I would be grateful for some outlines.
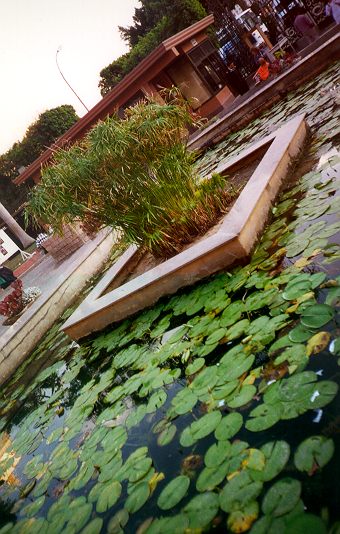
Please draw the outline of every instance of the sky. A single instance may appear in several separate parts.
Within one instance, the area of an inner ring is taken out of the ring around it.
[[[38,118],[40,113],[63,104],[72,104],[80,118],[87,112],[62,78],[56,64],[56,53],[59,47],[58,63],[63,74],[68,82],[90,110],[101,98],[98,86],[100,71],[127,50],[127,46],[121,38],[117,27],[131,25],[135,7],[139,6],[138,0],[0,0],[0,18],[1,22],[0,47],[0,154],[6,152],[14,143],[22,139],[28,126]]]

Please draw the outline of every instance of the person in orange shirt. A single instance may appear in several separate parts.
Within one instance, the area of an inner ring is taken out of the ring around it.
[[[270,73],[269,70],[269,63],[264,60],[266,59],[263,58],[258,59],[260,66],[256,72],[254,76],[255,79],[259,81],[263,81],[268,79]]]

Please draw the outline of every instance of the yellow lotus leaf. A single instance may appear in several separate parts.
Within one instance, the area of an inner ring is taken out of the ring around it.
[[[158,473],[157,471],[151,478],[148,483],[150,490],[151,494],[153,493],[157,486],[157,484],[165,478],[165,476],[163,472]]]
[[[285,313],[295,313],[301,303],[305,302],[313,298],[314,296],[314,292],[312,291],[310,291],[301,296],[296,299],[295,304],[286,309]]]
[[[257,471],[261,471],[264,469],[265,465],[265,457],[263,453],[259,450],[254,448],[251,448],[247,450],[248,456],[245,460],[242,461],[242,467],[243,469],[247,468],[252,469]]]
[[[242,510],[235,511],[230,514],[227,521],[227,525],[229,530],[234,533],[239,534],[248,531],[251,527],[254,522],[258,517],[259,513],[259,506],[256,501],[252,501]]]
[[[324,331],[323,332],[319,332],[310,338],[307,344],[306,351],[307,356],[311,356],[312,354],[316,354],[320,352],[325,349],[328,345],[331,337],[329,333]]]
[[[297,269],[302,269],[311,263],[311,259],[310,259],[303,257],[299,259],[294,263],[294,267],[299,268]]]

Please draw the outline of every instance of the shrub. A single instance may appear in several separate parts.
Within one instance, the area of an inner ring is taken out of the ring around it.
[[[98,123],[81,142],[66,150],[57,151],[53,166],[43,169],[41,182],[31,194],[27,210],[36,220],[50,225],[60,233],[64,224],[80,220],[89,232],[106,225],[121,230],[127,243],[133,243],[152,251],[156,255],[166,256],[178,251],[195,236],[206,230],[225,209],[230,200],[230,194],[219,186],[218,194],[211,195],[217,184],[215,179],[208,183],[200,184],[195,164],[195,155],[187,150],[185,143],[188,133],[187,127],[195,122],[188,104],[173,90],[167,97],[168,101],[164,106],[153,101],[141,102],[126,111],[126,118],[122,120],[115,116]]]

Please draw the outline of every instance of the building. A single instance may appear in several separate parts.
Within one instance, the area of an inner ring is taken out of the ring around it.
[[[147,95],[153,95],[160,102],[164,102],[160,93],[161,89],[175,85],[179,88],[184,96],[191,101],[192,108],[203,117],[211,117],[221,110],[227,103],[231,103],[235,97],[228,85],[225,63],[207,35],[207,30],[214,21],[214,16],[210,15],[164,41],[135,68],[97,104],[15,179],[13,183],[20,184],[26,181],[32,185],[39,182],[41,175],[41,168],[50,161],[55,150],[81,139],[91,127],[95,125],[98,120],[103,119],[117,112],[123,115],[125,109]]]

